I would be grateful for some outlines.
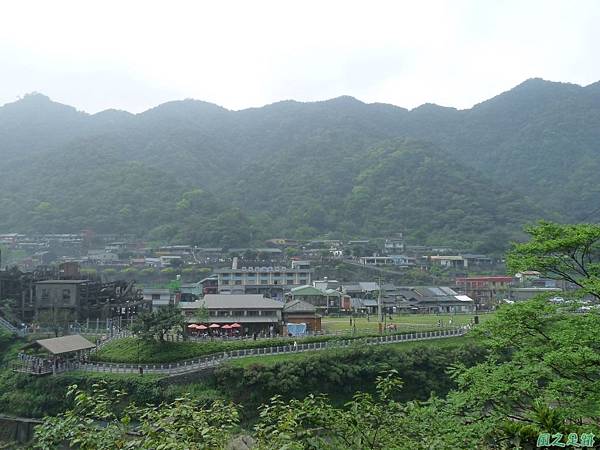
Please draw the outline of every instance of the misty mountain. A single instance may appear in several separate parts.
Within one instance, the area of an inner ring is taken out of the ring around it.
[[[166,103],[138,115],[112,109],[91,116],[36,93],[0,108],[0,231],[74,231],[90,227],[100,232],[125,231],[157,239],[189,239],[199,243],[238,245],[272,236],[375,235],[403,231],[418,241],[453,242],[485,250],[517,236],[523,223],[543,217],[578,219],[600,206],[600,185],[592,175],[600,168],[600,160],[596,151],[600,136],[600,84],[584,87],[533,79],[466,111],[426,104],[411,111],[387,104],[365,104],[349,96],[310,104],[286,100],[260,108],[231,111],[206,102],[187,100]]]

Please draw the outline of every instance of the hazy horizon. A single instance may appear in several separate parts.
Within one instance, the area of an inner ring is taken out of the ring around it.
[[[0,69],[3,75],[0,87],[0,104],[9,103],[28,92],[41,92],[54,100],[93,113],[112,108],[137,113],[174,99],[195,98],[236,110],[258,107],[287,99],[308,102],[348,95],[367,103],[387,103],[411,109],[427,102],[464,110],[534,77],[584,85],[600,80],[600,61],[597,57],[597,44],[600,40],[600,2],[589,0],[576,1],[480,2],[473,0],[431,0],[415,3],[377,1],[367,4],[349,1],[286,3],[271,1],[249,3],[231,0],[209,5],[179,0],[168,3],[131,1],[77,2],[59,0],[50,3],[27,0],[6,5],[0,20]]]
[[[440,105],[433,102],[427,101],[411,108],[383,101],[379,102],[368,102],[354,96],[347,94],[342,94],[336,97],[327,98],[305,101],[294,99],[293,98],[276,100],[270,103],[249,106],[245,108],[237,109],[227,108],[223,105],[199,98],[175,98],[151,106],[144,110],[137,112],[130,111],[114,107],[109,107],[105,109],[93,112],[88,111],[78,108],[74,105],[58,101],[45,93],[35,91],[26,93],[17,97],[15,100],[1,104],[0,107],[17,102],[31,95],[38,95],[49,98],[50,101],[68,106],[75,107],[78,111],[93,115],[108,111],[114,110],[135,115],[143,113],[167,103],[186,101],[196,101],[211,104],[230,111],[235,112],[252,109],[256,109],[284,102],[309,103],[314,103],[325,102],[345,97],[352,98],[364,104],[383,104],[411,111],[419,108],[425,105],[434,105],[446,108],[452,108],[458,110],[468,110],[480,104],[531,80],[539,79],[545,82],[561,84],[569,84],[584,88],[593,84],[600,82],[600,80],[583,85],[564,81],[552,80],[548,80],[538,77],[534,77],[523,81],[505,91],[496,93],[496,94],[482,100],[469,107],[463,108],[459,108],[452,105]]]

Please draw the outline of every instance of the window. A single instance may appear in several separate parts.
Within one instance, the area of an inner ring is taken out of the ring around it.
[[[250,310],[248,311],[247,312],[247,316],[258,316],[259,314],[259,312],[255,310]]]
[[[242,284],[241,280],[236,280],[235,283],[237,285],[241,285]]]
[[[222,284],[225,285],[229,285],[229,281],[227,280],[223,280]]]
[[[71,299],[71,293],[70,289],[63,289],[62,294],[62,299],[68,301]]]
[[[152,294],[152,300],[159,300],[161,299],[161,295],[159,294]]]
[[[42,300],[48,300],[49,298],[49,293],[47,289],[43,289],[42,288],[41,295]]]

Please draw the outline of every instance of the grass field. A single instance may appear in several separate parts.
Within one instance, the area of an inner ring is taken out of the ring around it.
[[[335,349],[315,351],[303,352],[291,354],[274,355],[270,356],[249,357],[233,360],[226,363],[227,366],[236,367],[246,367],[258,364],[262,366],[270,366],[287,361],[297,361],[309,359],[317,355],[325,355],[329,352],[337,352],[350,351],[352,348],[344,348],[342,349]],[[434,340],[405,342],[385,345],[384,348],[401,349],[406,350],[419,347],[434,346],[438,348],[451,347],[468,343],[474,342],[472,337],[465,336]]]
[[[397,326],[398,331],[416,331],[436,329],[438,326],[438,321],[441,321],[443,327],[461,326],[470,323],[475,314],[462,314],[458,315],[444,314],[407,314],[403,315],[394,315],[385,317],[387,325],[393,324]],[[336,318],[322,317],[322,323],[323,330],[327,332],[351,332],[354,325],[357,333],[378,333],[378,324],[376,316],[372,316],[368,319],[364,317],[358,318],[352,318],[353,326],[350,326],[350,317]],[[493,316],[493,313],[479,315],[479,323],[484,322]]]

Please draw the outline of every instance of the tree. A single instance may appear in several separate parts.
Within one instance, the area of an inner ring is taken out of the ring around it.
[[[588,224],[560,224],[548,222],[541,222],[536,226],[530,227],[525,230],[531,235],[531,240],[526,243],[515,245],[508,255],[508,267],[514,273],[526,270],[532,270],[539,271],[544,276],[568,282],[578,287],[581,295],[590,294],[600,301],[600,225]]]
[[[393,399],[393,395],[403,384],[394,370],[377,378],[376,386],[377,396],[367,393],[357,393],[352,400],[341,409],[332,405],[325,396],[310,395],[302,400],[292,400],[288,403],[283,402],[277,395],[260,411],[261,422],[255,427],[260,448],[278,449],[283,448],[323,448],[376,449],[392,448],[390,444],[398,439],[397,426],[405,415],[405,406]]]
[[[512,271],[537,270],[544,275],[571,283],[577,289],[560,294],[571,301],[560,305],[549,302],[546,296],[501,308],[495,317],[475,331],[485,342],[491,353],[486,361],[468,369],[457,367],[452,369],[459,388],[448,396],[457,413],[474,421],[488,424],[488,437],[495,443],[489,448],[501,448],[505,445],[534,448],[539,433],[600,433],[600,313],[596,310],[581,313],[579,299],[585,295],[599,296],[597,264],[600,227],[593,225],[564,225],[542,222],[538,226],[527,228],[532,238],[529,242],[515,245],[508,258],[508,265]]]
[[[165,337],[170,331],[174,330],[183,335],[185,331],[185,320],[180,310],[174,306],[171,305],[157,309],[159,310],[140,314],[132,326],[133,333],[138,335],[139,338],[146,340],[152,340],[156,338],[161,342],[165,342]]]
[[[220,401],[209,403],[198,401],[186,395],[172,402],[159,405],[142,407],[132,404],[121,410],[117,406],[126,396],[126,392],[118,390],[109,391],[105,383],[94,384],[92,394],[78,389],[76,384],[69,388],[67,396],[73,400],[73,406],[65,412],[55,417],[46,417],[41,425],[35,428],[34,448],[46,450],[61,448],[65,442],[72,448],[87,450],[137,449],[144,450],[164,449],[179,450],[223,449],[232,436],[233,432],[239,421],[239,411],[233,404]]]

